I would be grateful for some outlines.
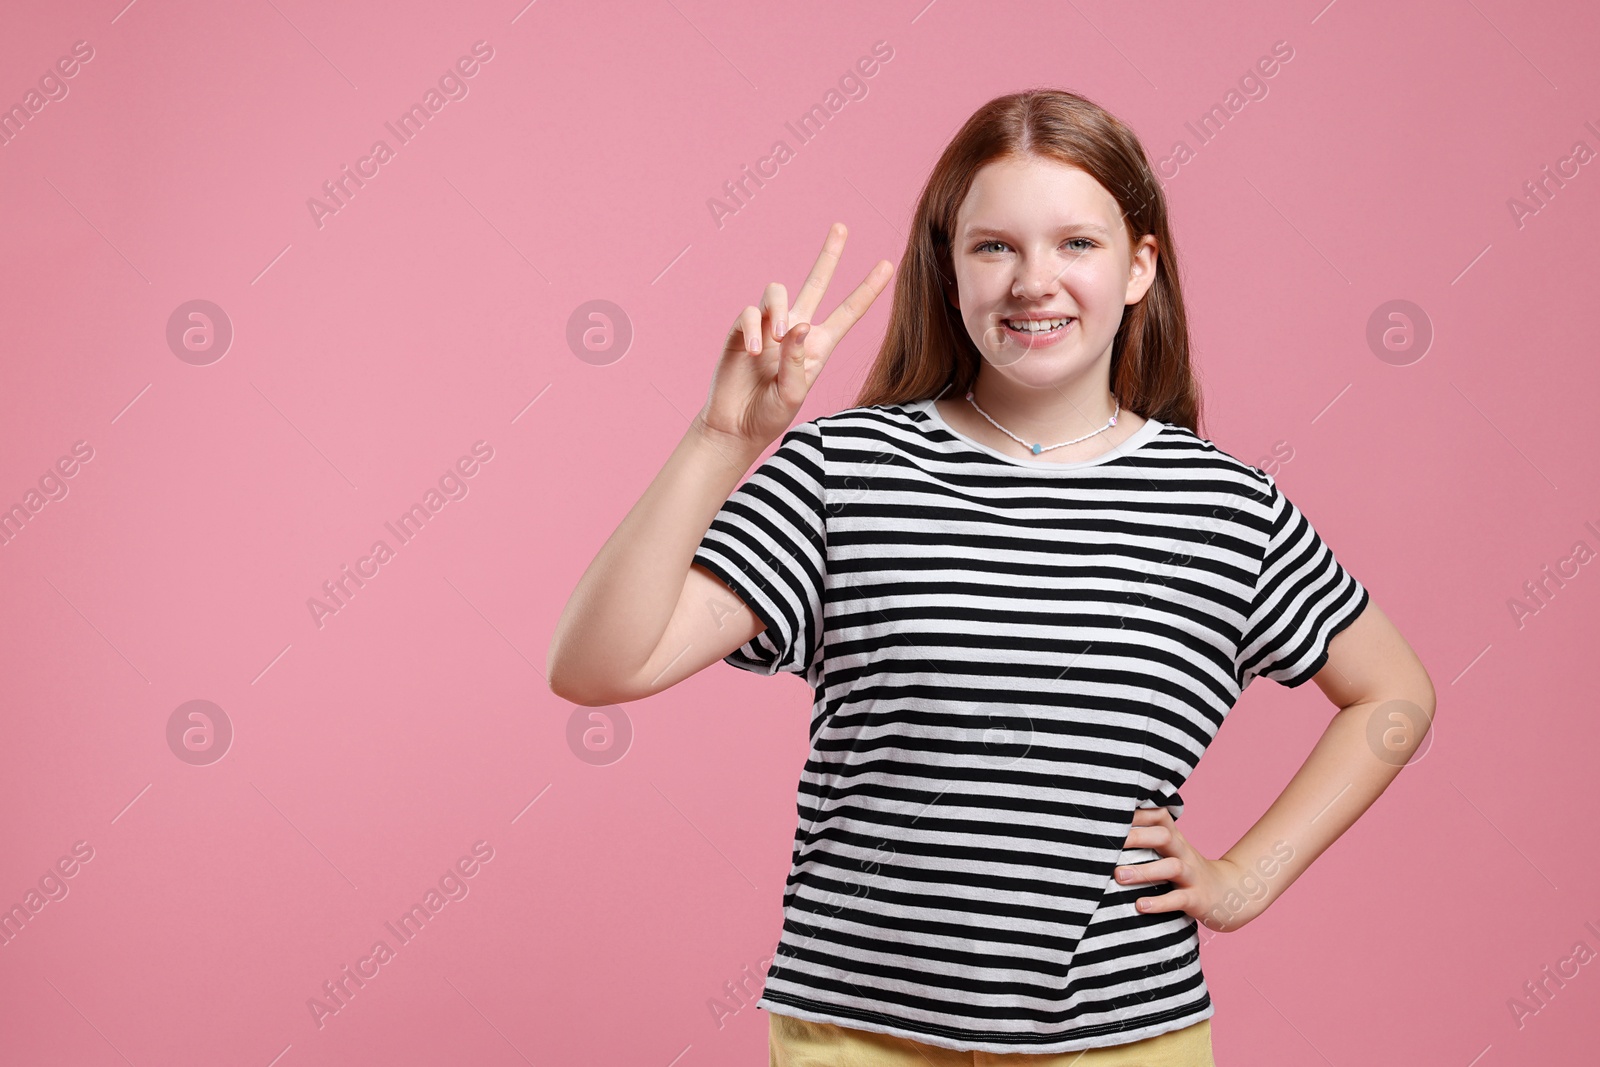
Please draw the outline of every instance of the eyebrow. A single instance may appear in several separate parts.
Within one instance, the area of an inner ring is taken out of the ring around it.
[[[1064,233],[1069,231],[1093,233],[1109,240],[1110,234],[1102,225],[1086,222],[1077,222],[1063,225],[1057,228],[1057,233]],[[988,227],[969,227],[965,233],[965,239],[971,239],[977,237],[1003,237],[1010,236],[1004,230]]]

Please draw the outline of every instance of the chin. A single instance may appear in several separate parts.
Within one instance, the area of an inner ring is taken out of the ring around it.
[[[1071,359],[1055,357],[1043,358],[1037,353],[1031,353],[1027,357],[1008,364],[990,363],[993,369],[1018,385],[1041,390],[1064,385],[1086,373],[1090,368],[1091,364],[1080,359]]]

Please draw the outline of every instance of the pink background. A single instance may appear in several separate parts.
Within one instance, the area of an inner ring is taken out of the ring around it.
[[[796,678],[765,679],[721,665],[616,714],[610,764],[587,763],[541,673],[553,627],[576,578],[659,468],[701,404],[724,331],[771,279],[796,290],[833,220],[852,232],[827,310],[881,257],[899,262],[915,193],[952,132],[990,97],[1038,84],[1079,90],[1129,122],[1158,162],[1182,139],[1194,156],[1164,167],[1213,441],[1270,468],[1424,658],[1440,696],[1429,750],[1264,917],[1203,945],[1219,1063],[1570,1064],[1593,1055],[1600,963],[1586,966],[1519,1027],[1507,1002],[1600,928],[1591,784],[1599,734],[1590,679],[1600,580],[1589,563],[1520,623],[1510,607],[1546,566],[1600,547],[1592,316],[1600,178],[1592,161],[1519,225],[1507,203],[1581,141],[1600,149],[1595,11],[1585,4],[1446,3],[1010,4],[769,5],[716,3],[213,4],[117,0],[82,5],[12,4],[0,35],[0,106],[16,104],[81,39],[94,55],[0,152],[3,358],[0,507],[17,505],[79,440],[94,454],[0,551],[5,743],[0,748],[0,905],[19,903],[80,840],[94,853],[0,952],[0,1056],[6,1064],[764,1064],[767,1016],[725,993],[777,940],[810,694]],[[1232,845],[1298,767],[1333,710],[1320,692],[1259,683],[1246,694],[1185,792],[1184,831],[1212,856]],[[319,228],[306,202],[356,160],[478,40],[494,50],[452,101]],[[320,1028],[307,1005],[398,918],[481,840],[493,851],[450,903]],[[479,440],[493,452],[419,534],[319,627],[306,603],[356,561]],[[887,293],[833,355],[801,419],[850,407],[886,322]],[[196,366],[168,347],[168,318],[194,298],[219,304],[235,331],[224,357]],[[234,730],[222,759],[196,766],[167,740],[175,708],[211,700]],[[1366,338],[1373,313],[1397,298],[1415,303],[1435,334],[1430,347],[1380,359]],[[1188,128],[1280,41],[1294,54],[1208,144]],[[882,40],[894,53],[810,143],[786,130]],[[796,156],[720,227],[707,204],[782,138]],[[620,347],[580,357],[568,338],[591,300],[612,301]]]

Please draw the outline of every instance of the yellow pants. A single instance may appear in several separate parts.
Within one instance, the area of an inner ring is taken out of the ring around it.
[[[994,1053],[955,1050],[902,1037],[811,1021],[769,1012],[769,1067],[995,1067],[1214,1067],[1209,1019],[1178,1030],[1120,1045],[1061,1053]]]

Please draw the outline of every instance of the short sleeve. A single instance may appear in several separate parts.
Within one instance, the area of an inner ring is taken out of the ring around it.
[[[1326,664],[1330,641],[1360,615],[1369,601],[1367,589],[1344,568],[1301,511],[1282,493],[1271,476],[1264,473],[1271,528],[1236,663],[1241,692],[1258,674],[1293,688],[1309,680]]]
[[[806,675],[819,660],[822,642],[822,595],[826,564],[826,540],[822,430],[814,420],[789,429],[776,449],[733,493],[718,512],[692,558],[719,578],[766,624],[764,630],[723,660],[733,666],[767,676],[782,671]]]

